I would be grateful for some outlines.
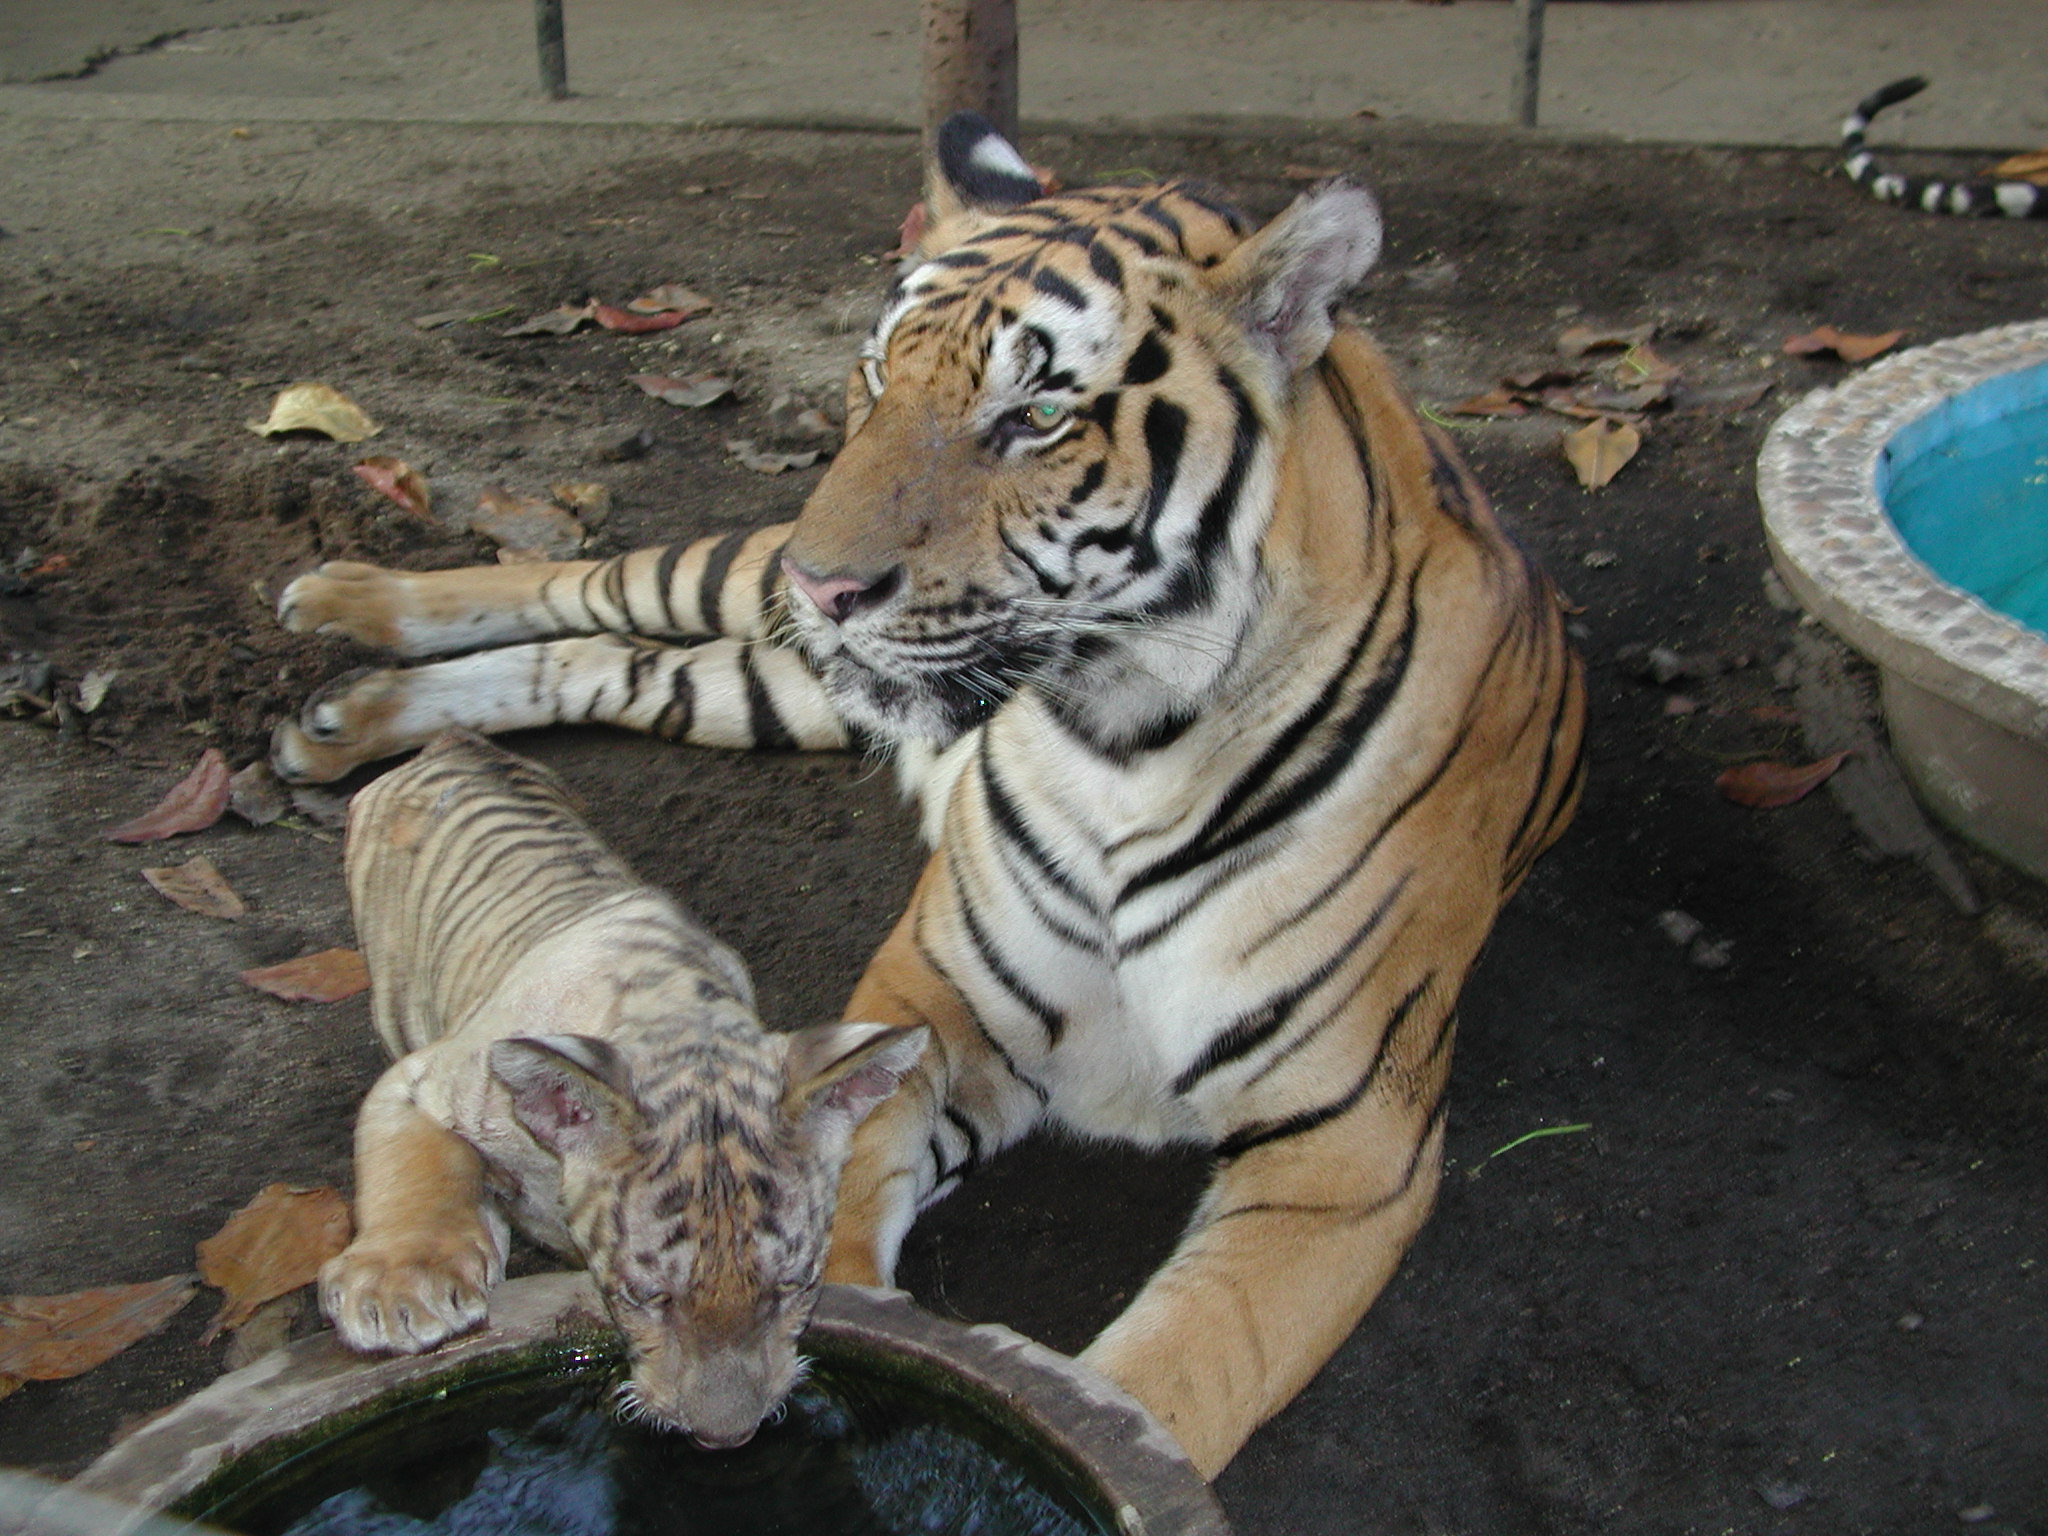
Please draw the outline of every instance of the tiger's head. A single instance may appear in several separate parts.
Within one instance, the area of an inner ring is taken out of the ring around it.
[[[807,502],[783,559],[795,622],[843,713],[881,738],[951,740],[1029,686],[1101,741],[1134,741],[1196,711],[1227,667],[1259,600],[1259,544],[1270,515],[1289,401],[1332,335],[1331,306],[1377,257],[1381,222],[1370,194],[1339,181],[1305,195],[1255,234],[1234,211],[1183,184],[1107,187],[1046,196],[1024,158],[980,118],[962,113],[941,130],[924,240],[895,285],[849,381],[848,441]]]
[[[570,1034],[500,1040],[490,1048],[490,1070],[509,1091],[519,1123],[561,1161],[563,1210],[569,1230],[627,1347],[631,1371],[619,1394],[623,1412],[687,1434],[707,1449],[744,1444],[802,1377],[797,1341],[815,1306],[837,1188],[854,1127],[901,1080],[924,1048],[925,1030],[839,1023],[781,1035],[754,1029],[686,1032],[689,1041],[670,1060],[631,1059],[604,1038]]]

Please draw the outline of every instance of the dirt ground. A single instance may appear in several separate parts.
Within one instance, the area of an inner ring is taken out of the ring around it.
[[[2048,1168],[2048,896],[1967,851],[1984,910],[1962,915],[1918,866],[1876,858],[1826,793],[1773,813],[1735,809],[1711,785],[1727,762],[1805,753],[1782,669],[1797,619],[1767,603],[1751,464],[1771,416],[1843,365],[1780,357],[1778,342],[1819,322],[1927,339],[2048,312],[2043,228],[1940,220],[1874,206],[1808,155],[1563,144],[1365,129],[1217,137],[1067,136],[1026,145],[1073,183],[1143,170],[1202,175],[1260,214],[1278,209],[1305,168],[1356,173],[1383,193],[1391,247],[1353,307],[1438,404],[1545,360],[1568,323],[1658,324],[1657,348],[1702,388],[1770,383],[1761,402],[1650,418],[1641,455],[1602,493],[1581,493],[1557,451],[1558,417],[1458,424],[1482,479],[1571,595],[1593,679],[1593,779],[1577,826],[1514,902],[1466,995],[1441,1208],[1388,1294],[1318,1380],[1222,1476],[1219,1494],[1245,1536],[1389,1533],[2048,1531]],[[47,1294],[189,1270],[194,1246],[267,1182],[347,1184],[351,1111],[380,1066],[363,1001],[288,1005],[243,988],[238,970],[350,940],[334,833],[304,815],[260,830],[231,820],[171,847],[116,847],[96,834],[149,806],[210,743],[242,765],[311,687],[364,657],[276,629],[261,592],[323,556],[442,566],[491,556],[456,525],[481,486],[603,480],[615,497],[598,552],[787,515],[818,472],[762,477],[732,462],[723,440],[764,434],[778,393],[830,393],[888,273],[882,253],[918,181],[911,137],[610,127],[93,124],[0,120],[0,613],[5,649],[74,704],[89,672],[114,673],[98,709],[0,719],[0,1293]],[[584,792],[603,831],[742,950],[777,1023],[830,1016],[907,893],[916,852],[886,775],[846,758],[707,754],[591,731],[518,738]],[[1078,1348],[1167,1250],[1202,1165],[1045,1142],[1001,1162],[916,1229],[902,1279],[929,1306]],[[204,1302],[92,1374],[0,1400],[0,1463],[61,1474],[222,1368]],[[717,312],[657,336],[502,337],[511,319],[592,294],[615,303],[662,281],[698,287]],[[277,387],[301,378],[341,387],[385,427],[365,448],[251,435]],[[251,904],[232,925],[173,908],[138,872],[205,851]],[[365,450],[401,455],[428,472],[450,526],[413,520],[349,474]],[[737,404],[690,413],[647,400],[624,376],[705,369],[739,380]],[[1643,675],[1650,645],[1702,663],[1665,687]],[[1704,924],[1705,949],[1675,946],[1658,919],[1676,909]],[[491,318],[420,330],[411,317],[448,310]],[[1489,1156],[1535,1128],[1588,1126]]]

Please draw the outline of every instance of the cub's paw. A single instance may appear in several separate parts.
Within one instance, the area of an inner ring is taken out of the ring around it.
[[[486,1239],[463,1240],[424,1235],[358,1241],[324,1266],[318,1279],[321,1309],[348,1348],[367,1353],[419,1353],[482,1324],[486,1320],[488,1291],[495,1278],[496,1261]]]
[[[332,560],[290,582],[279,597],[278,616],[285,628],[296,633],[338,633],[365,645],[394,649],[401,645],[405,574],[362,563]]]
[[[396,669],[359,669],[337,677],[314,694],[301,709],[298,720],[281,722],[272,733],[271,762],[276,774],[287,783],[319,783],[341,778],[362,764],[403,750],[408,743],[397,738],[392,726],[405,701],[406,673]]]

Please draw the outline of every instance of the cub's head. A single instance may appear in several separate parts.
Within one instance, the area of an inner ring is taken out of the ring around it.
[[[881,737],[949,739],[983,719],[1022,686],[1036,684],[1059,706],[1129,721],[1138,732],[1196,704],[1224,667],[1257,599],[1258,544],[1270,513],[1279,436],[1297,378],[1328,345],[1333,301],[1370,267],[1381,229],[1370,194],[1339,181],[1306,195],[1256,234],[1229,208],[1181,184],[1099,188],[1046,196],[1023,158],[981,119],[962,114],[941,131],[925,238],[893,289],[849,383],[848,442],[808,501],[784,557],[795,619],[843,712]]]
[[[632,1372],[620,1395],[626,1412],[686,1433],[708,1449],[743,1445],[801,1377],[797,1341],[815,1305],[839,1176],[855,1125],[908,1073],[926,1043],[924,1030],[841,1023],[782,1035],[751,1031],[698,1035],[671,1060],[638,1069],[607,1041],[577,1034],[500,1040],[490,1048],[490,1070],[507,1086],[520,1124],[561,1159],[564,1218],[628,1347]]]

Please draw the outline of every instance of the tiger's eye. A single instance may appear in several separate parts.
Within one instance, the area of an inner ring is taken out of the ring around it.
[[[1048,432],[1058,427],[1067,419],[1069,412],[1065,406],[1056,402],[1040,400],[1027,405],[1024,412],[1026,423],[1036,431]]]

